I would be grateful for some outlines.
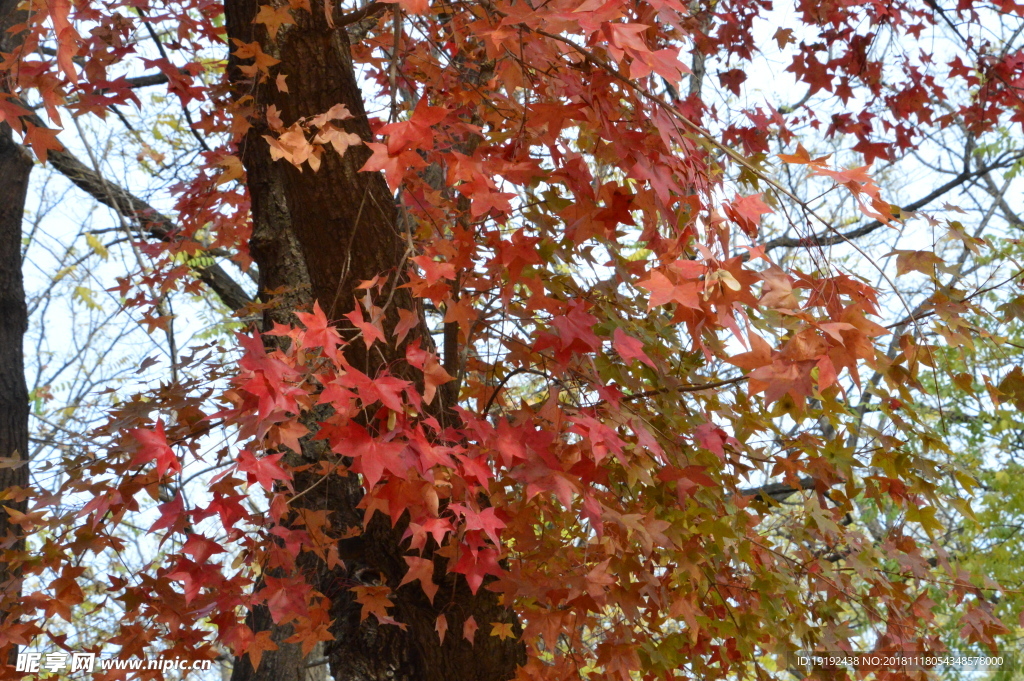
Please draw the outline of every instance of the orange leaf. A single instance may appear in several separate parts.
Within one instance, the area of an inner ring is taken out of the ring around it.
[[[751,351],[728,358],[725,361],[744,370],[752,370],[770,364],[772,360],[772,349],[770,345],[755,333],[751,332],[748,337],[751,345]]]
[[[429,8],[429,0],[379,0],[380,2],[398,4],[402,9],[411,14],[424,14],[428,12]]]
[[[258,668],[262,658],[262,654],[266,651],[273,651],[278,649],[277,644],[272,640],[270,631],[261,631],[256,633],[252,641],[247,647],[247,651],[254,669]]]
[[[515,636],[512,630],[513,625],[510,623],[492,622],[492,627],[491,636],[497,636],[500,640],[504,640],[508,638],[514,638]]]
[[[80,36],[70,23],[69,17],[71,8],[71,0],[48,0],[48,7],[51,20],[53,24],[57,40],[57,62],[60,68],[72,83],[77,84],[78,80],[77,73],[74,67],[73,58],[77,51],[76,42]]]
[[[405,556],[404,558],[409,568],[399,585],[401,586],[419,580],[421,587],[431,603],[432,604],[435,595],[439,587],[433,582],[434,562],[428,559],[412,556]]]
[[[463,637],[472,644],[475,638],[475,634],[479,627],[472,615],[466,619],[463,628]]]
[[[288,7],[274,7],[270,5],[261,5],[258,13],[252,23],[264,24],[266,27],[271,39],[276,41],[277,34],[281,26],[286,24],[293,25],[294,23],[291,11]]]

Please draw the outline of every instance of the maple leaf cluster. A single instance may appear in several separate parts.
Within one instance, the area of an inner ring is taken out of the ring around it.
[[[53,2],[28,13],[23,44],[2,63],[12,82],[0,95],[0,115],[42,159],[61,147],[20,96],[35,93],[54,126],[63,106],[77,116],[139,101],[118,70],[139,62],[166,75],[169,95],[202,111],[188,131],[216,143],[175,190],[177,225],[141,248],[153,267],[118,281],[126,305],[158,326],[166,320],[154,312],[168,289],[200,290],[187,256],[227,248],[241,267],[249,265],[250,203],[243,160],[263,151],[294,183],[331,170],[332,154],[356,160],[361,173],[380,173],[394,197],[404,256],[335,301],[321,300],[284,322],[236,334],[237,363],[193,358],[197,377],[117,403],[95,437],[106,439],[107,455],[69,453],[61,493],[88,498],[74,517],[47,512],[55,497],[36,492],[31,511],[10,516],[25,532],[40,531],[39,546],[9,553],[46,586],[19,599],[0,631],[0,649],[50,635],[83,603],[80,556],[120,550],[119,525],[149,512],[164,552],[130,579],[108,574],[105,589],[124,609],[116,646],[140,657],[158,634],[168,656],[215,657],[217,644],[258,664],[278,644],[244,622],[244,610],[263,606],[306,653],[332,638],[332,603],[348,598],[382,626],[407,627],[395,603],[410,597],[430,610],[439,645],[520,640],[528,652],[521,679],[590,678],[669,678],[681,668],[703,678],[736,678],[764,653],[851,643],[853,618],[868,623],[880,646],[934,647],[937,605],[927,596],[935,565],[948,569],[948,597],[965,607],[963,636],[989,644],[1002,631],[980,586],[912,528],[934,536],[943,464],[907,444],[922,437],[939,452],[944,445],[909,408],[931,349],[906,334],[893,340],[881,317],[880,290],[824,261],[803,268],[771,259],[762,239],[792,198],[764,170],[769,137],[789,146],[796,124],[829,125],[826,137],[849,135],[868,165],[841,169],[799,147],[778,160],[843,188],[863,215],[884,225],[895,218],[867,166],[915,146],[916,124],[952,125],[953,114],[932,111],[950,87],[913,60],[882,65],[871,45],[883,24],[916,34],[939,21],[928,3],[798,3],[800,22],[817,36],[797,43],[788,28],[775,34],[781,49],[794,42],[790,72],[811,90],[862,106],[820,122],[815,112],[750,109],[711,132],[719,114],[698,95],[664,97],[658,83],[677,85],[689,74],[682,48],[747,63],[757,54],[752,23],[769,2],[730,0],[705,9],[671,0],[530,3],[510,0],[458,3],[455,13],[421,0],[399,0],[377,14],[362,13],[350,52],[378,109],[360,135],[352,109],[342,103],[307,117],[204,82],[202,55],[223,40],[209,3]],[[254,11],[254,41],[232,41],[230,64],[253,87],[286,96],[302,74],[284,72],[281,48],[314,12],[334,17],[330,3],[295,2]],[[975,130],[1022,117],[1016,97],[1024,59],[984,48],[971,66],[954,59],[947,75],[975,94],[953,108]],[[381,525],[398,538],[400,573],[360,581],[344,547],[379,538]],[[230,434],[200,495],[166,494],[188,464],[202,461],[213,424]],[[441,598],[461,587],[475,595],[496,593],[518,620],[478,622]],[[174,54],[188,63],[135,56],[132,32],[174,19]],[[864,503],[904,514],[907,524],[874,538],[847,521]],[[866,423],[851,405],[865,385],[893,393],[878,422]],[[747,72],[730,67],[717,75],[726,95],[745,92]],[[900,254],[899,274],[939,264]],[[334,592],[313,586],[317,570],[337,576]],[[152,234],[153,216],[138,212],[139,228]],[[357,500],[350,514],[331,495]],[[908,87],[885,85],[892,70]]]

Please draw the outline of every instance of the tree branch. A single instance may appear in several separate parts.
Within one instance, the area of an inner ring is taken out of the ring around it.
[[[811,477],[804,477],[799,480],[798,486],[793,486],[787,483],[781,482],[771,483],[757,487],[741,489],[740,493],[746,496],[758,496],[770,498],[781,502],[796,492],[811,490],[815,488],[817,480]]]
[[[387,4],[378,0],[373,0],[362,7],[346,14],[336,14],[333,18],[334,27],[345,27],[381,13],[387,8]]]
[[[124,79],[129,88],[133,89],[168,83],[169,78],[163,73],[156,73],[133,77],[129,77]]]
[[[780,237],[767,242],[764,248],[765,253],[777,248],[798,248],[825,247],[845,243],[873,232],[886,224],[878,220],[874,220],[862,226],[845,233],[832,233],[820,232],[813,236],[804,238]],[[965,170],[924,197],[903,207],[903,211],[912,212],[924,207],[933,201],[968,181],[981,176],[997,168],[1005,166],[1005,162],[990,165],[974,171]]]
[[[70,181],[99,202],[112,208],[128,219],[135,221],[141,231],[152,237],[170,242],[176,229],[174,222],[141,199],[119,186],[107,180],[83,163],[66,148],[59,151],[48,151],[48,161]],[[218,264],[214,264],[194,267],[200,279],[218,295],[223,303],[236,312],[253,301],[239,284]],[[47,127],[35,114],[23,117],[28,123],[41,128]],[[24,106],[23,102],[17,101],[18,105]]]

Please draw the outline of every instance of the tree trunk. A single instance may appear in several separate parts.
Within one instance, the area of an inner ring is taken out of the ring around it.
[[[22,459],[25,463],[17,467],[0,466],[0,504],[24,513],[26,502],[5,499],[4,492],[21,487],[27,487],[29,482],[28,454],[29,404],[24,372],[23,338],[27,328],[27,315],[22,272],[22,223],[28,184],[33,162],[27,151],[13,139],[11,127],[0,122],[0,457]],[[8,562],[0,559],[0,623],[5,619],[12,605],[19,600],[21,593],[20,567],[16,561]],[[0,0],[0,53],[10,52],[21,38],[8,32],[9,28],[23,18],[17,10],[18,0]],[[21,551],[25,545],[21,526],[11,524],[8,514],[0,508],[0,556],[6,551]],[[18,647],[11,646],[9,661],[13,663]],[[6,91],[7,84],[0,81],[0,92]]]
[[[403,278],[409,240],[400,227],[395,199],[380,173],[358,173],[370,152],[363,146],[351,148],[343,157],[327,150],[318,172],[300,171],[285,161],[273,162],[263,135],[270,133],[262,113],[275,104],[286,127],[299,118],[323,113],[338,103],[345,104],[354,116],[344,124],[367,141],[372,138],[344,30],[328,27],[322,3],[312,2],[312,12],[294,10],[295,26],[284,25],[273,42],[263,27],[253,23],[259,0],[226,0],[228,39],[260,43],[264,52],[281,61],[273,73],[287,76],[288,93],[280,93],[273,83],[247,81],[232,58],[228,71],[239,96],[252,95],[255,114],[241,147],[252,205],[253,230],[249,251],[259,267],[261,299],[274,304],[267,312],[268,321],[291,321],[291,312],[319,302],[329,319],[336,320],[353,309],[357,283],[381,275],[388,275],[389,287]],[[463,578],[447,574],[440,563],[434,573],[440,589],[435,610],[416,583],[397,588],[406,569],[399,531],[378,514],[357,540],[346,540],[344,572],[310,564],[312,554],[304,554],[304,572],[318,590],[332,599],[333,641],[324,646],[335,681],[497,681],[511,678],[525,657],[520,643],[489,636],[490,622],[511,621],[511,615],[485,587],[474,597]],[[312,509],[330,509],[333,528],[340,535],[346,528],[361,525],[362,512],[356,508],[363,492],[354,475],[319,485],[301,500]],[[285,645],[265,655],[259,669],[253,671],[247,657],[237,661],[232,681],[302,680],[307,663],[296,645]],[[346,586],[362,579],[380,580],[394,591],[394,617],[408,629],[378,624],[372,617],[360,623],[360,610]],[[405,346],[376,344],[371,355],[358,341],[345,349],[348,361],[372,377],[386,364],[392,373],[421,384],[422,377],[404,363]],[[408,289],[396,288],[382,324],[388,332],[398,323],[398,309],[417,309]],[[270,629],[276,641],[288,636],[271,622],[266,608],[258,607],[249,616],[254,630]],[[308,464],[326,454],[324,441],[306,441],[301,456]],[[482,628],[474,646],[461,637],[462,625],[472,615]],[[434,627],[442,607],[451,629],[442,646]],[[316,480],[306,473],[295,476],[296,492],[306,489]],[[432,345],[424,322],[417,335],[425,346]],[[438,418],[452,417],[443,403]]]
[[[24,373],[23,337],[27,327],[27,313],[21,267],[22,221],[32,161],[25,150],[13,140],[10,127],[0,123],[0,217],[0,458],[21,458],[25,463],[19,466],[0,466],[0,504],[24,513],[27,502],[4,499],[4,492],[29,486],[29,469],[27,464],[29,403]],[[0,560],[0,621],[4,620],[12,605],[21,597],[19,564]],[[25,545],[21,527],[10,523],[8,514],[0,508],[0,551],[21,551]]]

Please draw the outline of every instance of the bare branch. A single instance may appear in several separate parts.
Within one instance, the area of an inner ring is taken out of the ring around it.
[[[48,152],[48,161],[74,184],[99,202],[112,208],[126,218],[135,221],[141,231],[152,237],[166,241],[171,240],[176,230],[175,222],[120,186],[110,182],[84,164],[67,149]],[[225,305],[236,311],[250,304],[252,300],[241,286],[218,264],[194,267],[200,279],[216,293]],[[29,123],[38,127],[45,127],[43,121],[34,115],[24,117]]]
[[[777,248],[802,248],[825,247],[845,243],[874,232],[886,223],[876,220],[844,233],[820,232],[813,236],[804,238],[786,237],[780,237],[767,242],[764,248],[765,253]],[[1010,159],[999,163],[995,163],[975,170],[962,172],[924,197],[903,207],[905,212],[912,212],[922,208],[956,188],[995,169],[1005,167],[1015,159]]]
[[[378,0],[373,0],[361,8],[346,14],[337,14],[333,19],[334,27],[342,27],[357,23],[363,20],[377,15],[383,12],[387,8],[387,4]]]
[[[782,501],[797,492],[811,490],[815,488],[818,480],[811,477],[804,477],[799,480],[798,486],[793,486],[787,483],[781,482],[772,483],[757,487],[741,489],[740,493],[746,496],[758,496],[771,498],[777,501]]]

